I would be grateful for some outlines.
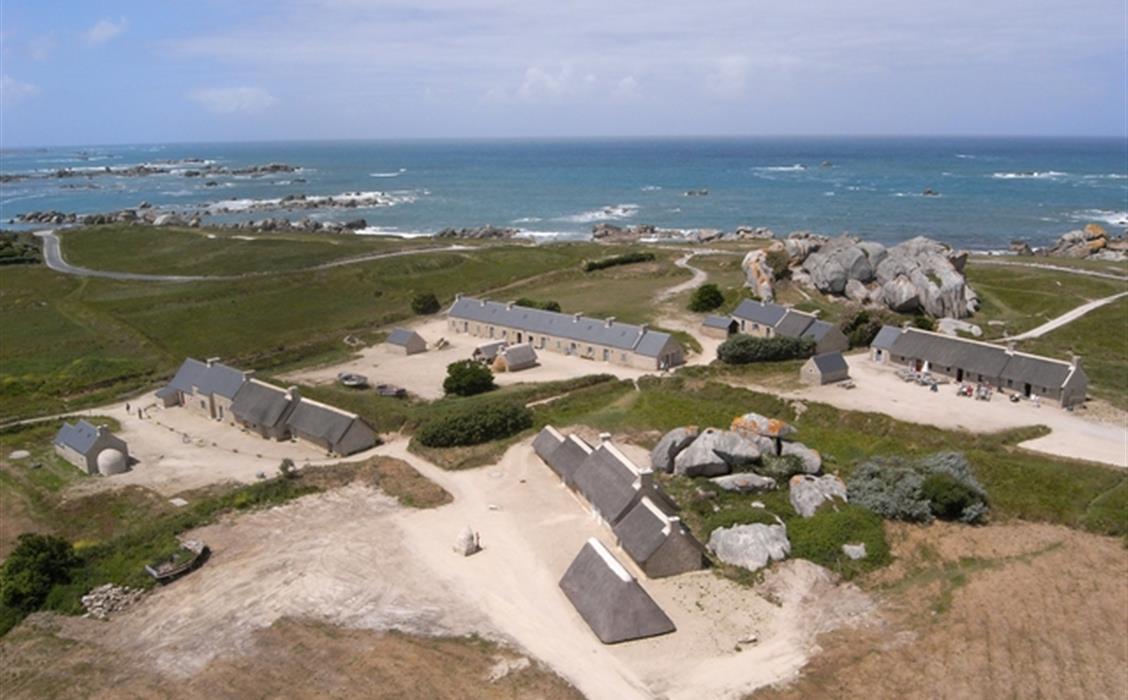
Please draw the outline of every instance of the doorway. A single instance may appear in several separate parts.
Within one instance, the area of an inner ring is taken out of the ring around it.
[[[962,368],[958,368],[956,372],[956,381],[958,382],[962,382],[963,380],[964,372]]]

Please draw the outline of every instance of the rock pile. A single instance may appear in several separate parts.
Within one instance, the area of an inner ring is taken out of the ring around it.
[[[781,523],[769,525],[763,524],[739,525],[726,528],[718,528],[712,532],[707,547],[723,562],[755,571],[762,568],[771,562],[783,560],[790,554],[790,545],[785,526]]]
[[[0,174],[0,183],[37,179],[92,178],[100,176],[133,177],[140,177],[152,175],[179,175],[185,177],[201,177],[205,175],[235,175],[257,177],[279,173],[290,173],[300,171],[300,167],[282,163],[272,163],[235,168],[214,164],[199,158],[189,158],[178,160],[171,160],[127,166],[94,168],[63,168],[47,173],[33,172]]]
[[[819,477],[806,474],[800,474],[792,477],[789,483],[789,499],[792,506],[798,514],[805,518],[812,517],[820,506],[835,499],[839,499],[843,502],[847,502],[847,488],[844,482],[836,475],[826,475]]]
[[[144,595],[145,591],[112,584],[104,584],[93,589],[81,598],[81,603],[87,611],[86,616],[102,620],[108,619],[110,614],[122,611],[137,601]]]
[[[506,239],[511,238],[520,233],[520,229],[495,227],[491,225],[486,225],[478,227],[457,229],[451,228],[446,228],[435,234],[435,238],[491,239]]]
[[[753,251],[746,256],[742,264],[748,285],[763,299],[772,299],[771,281],[777,276],[767,261],[769,250],[781,250],[787,254],[792,273],[792,279],[827,294],[846,297],[858,303],[882,306],[903,313],[922,311],[936,317],[962,318],[972,314],[979,307],[978,297],[962,275],[968,254],[927,238],[917,237],[889,248],[880,244],[846,236],[833,239],[807,232],[795,232],[766,250]]]
[[[1090,258],[1115,261],[1128,259],[1128,233],[1123,234],[1118,238],[1111,237],[1103,227],[1097,224],[1089,224],[1084,229],[1071,231],[1061,236],[1053,246],[1039,250],[1038,254],[1052,257],[1075,258]]]

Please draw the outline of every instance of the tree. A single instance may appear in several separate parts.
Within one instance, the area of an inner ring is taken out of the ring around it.
[[[790,277],[791,273],[790,266],[790,257],[784,248],[772,248],[767,251],[764,259],[766,264],[772,269],[774,280],[777,281]]]
[[[482,393],[496,388],[492,373],[489,368],[478,362],[471,360],[461,360],[448,365],[447,376],[443,382],[444,393],[462,396],[469,396]]]
[[[848,337],[850,348],[869,346],[880,330],[883,324],[881,318],[873,315],[867,310],[861,308],[851,315],[844,318],[840,325],[840,330]]]
[[[724,296],[716,284],[711,283],[707,283],[694,290],[689,303],[689,310],[696,312],[704,312],[716,309],[724,303]]]
[[[420,293],[414,297],[411,303],[411,307],[414,313],[421,315],[426,315],[433,314],[440,311],[441,305],[434,293]]]
[[[39,608],[55,584],[70,582],[72,570],[78,562],[70,543],[56,536],[25,533],[19,536],[17,545],[0,570],[0,604],[24,612],[31,612]]]

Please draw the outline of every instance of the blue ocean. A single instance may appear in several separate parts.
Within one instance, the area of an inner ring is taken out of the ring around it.
[[[767,227],[780,234],[802,229],[830,235],[849,233],[891,244],[921,234],[969,249],[1000,249],[1018,237],[1038,246],[1087,223],[1099,223],[1116,233],[1128,226],[1128,144],[1122,139],[983,138],[825,138],[680,138],[624,140],[457,140],[172,144],[8,150],[0,154],[0,174],[19,177],[0,184],[0,217],[5,223],[22,212],[50,210],[93,214],[135,207],[144,201],[160,210],[181,211],[211,207],[214,222],[283,216],[338,220],[365,218],[367,233],[428,234],[447,227],[502,226],[517,228],[539,239],[588,237],[594,224],[649,225],[680,230]],[[357,192],[385,194],[372,206],[289,211],[270,209],[287,195],[334,196]],[[231,170],[278,162],[297,167],[293,172],[234,174]],[[150,163],[162,172],[142,176],[115,171]],[[199,178],[184,174],[201,163],[221,170]],[[77,177],[49,177],[60,169],[71,169]]]

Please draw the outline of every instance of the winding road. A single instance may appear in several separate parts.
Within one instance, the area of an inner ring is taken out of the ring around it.
[[[125,281],[169,282],[219,281],[240,279],[251,277],[314,271],[362,263],[370,261],[425,253],[446,252],[470,250],[470,246],[457,245],[425,247],[406,250],[372,254],[339,260],[308,267],[286,270],[250,272],[239,275],[213,276],[165,275],[98,270],[72,265],[63,258],[60,239],[52,229],[34,233],[43,240],[44,261],[49,268],[60,273],[84,277],[102,278]]]
[[[678,267],[691,271],[693,276],[689,280],[670,287],[663,290],[656,296],[656,300],[660,302],[667,300],[685,291],[693,289],[703,284],[707,280],[708,276],[706,272],[698,268],[691,265],[690,261],[694,256],[713,251],[702,250],[690,252],[673,262]]]

